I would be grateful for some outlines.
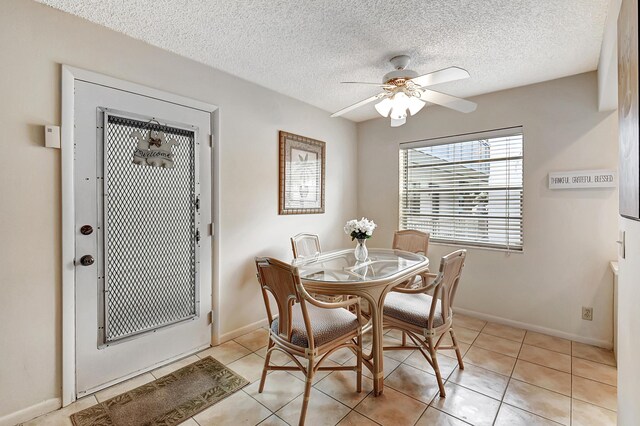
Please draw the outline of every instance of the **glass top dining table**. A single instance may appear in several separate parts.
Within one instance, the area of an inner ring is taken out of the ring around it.
[[[363,261],[356,260],[353,249],[332,251],[294,260],[293,265],[297,266],[301,278],[306,281],[339,283],[344,282],[361,282],[387,279],[410,268],[423,264],[429,260],[423,255],[397,250],[371,248],[367,260]]]
[[[349,295],[358,296],[367,301],[370,320],[364,330],[372,329],[373,342],[370,354],[363,354],[363,364],[369,368],[373,374],[374,396],[382,394],[384,387],[383,352],[383,316],[384,298],[391,289],[422,273],[428,272],[429,260],[426,256],[398,250],[370,248],[367,261],[356,261],[353,249],[330,251],[294,260],[292,265],[297,267],[302,284],[308,292],[331,295]]]

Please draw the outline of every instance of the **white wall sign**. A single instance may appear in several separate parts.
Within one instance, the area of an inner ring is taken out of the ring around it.
[[[555,172],[549,173],[549,189],[564,189],[587,188],[611,188],[617,186],[616,172],[611,170],[587,170],[583,171]]]

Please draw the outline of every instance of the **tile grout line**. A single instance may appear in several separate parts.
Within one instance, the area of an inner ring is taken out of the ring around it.
[[[349,409],[349,410],[338,422],[338,423],[352,411],[354,411],[354,408],[352,408],[343,403],[332,396],[324,392],[320,389],[315,386],[334,372],[332,372],[323,377],[313,384],[312,388]],[[282,407],[279,410],[283,408],[289,404],[305,392],[302,392],[289,401]],[[267,406],[266,408],[274,415],[280,419],[284,422],[288,424],[285,420],[276,414],[278,413],[271,411]],[[298,380],[301,380],[289,371],[288,371],[284,371]],[[345,360],[343,364],[336,363],[336,364],[343,365],[351,359],[350,357],[349,359]],[[361,400],[363,400],[372,392],[370,392]],[[335,362],[329,358],[326,359]],[[261,402],[256,400],[259,404]],[[257,350],[261,350],[261,348]],[[266,387],[266,382],[265,385]],[[264,421],[267,419],[263,420]]]
[[[521,350],[525,343],[522,343],[517,358],[491,349],[484,348],[479,346],[474,346],[474,347],[488,351],[494,353],[512,358],[533,364],[539,366],[551,369],[560,372],[568,374],[572,374],[572,373],[556,368],[541,364],[537,362],[528,360],[521,358],[519,358]],[[535,347],[541,349],[547,349],[532,345],[526,344],[526,345]],[[558,354],[567,355],[559,352],[551,351]],[[474,365],[476,364],[471,364]],[[607,364],[602,364],[605,365]]]
[[[284,422],[288,424],[286,421],[278,416],[275,411],[273,411],[246,391],[244,387],[240,390],[243,392],[255,401],[266,409],[273,415],[274,415],[280,419]],[[305,392],[301,392],[296,395],[290,400],[277,410],[276,411],[281,409],[290,403]],[[269,345],[265,345],[254,352],[253,352],[244,356],[247,356],[251,354],[255,354],[261,358],[257,352]],[[284,371],[284,373],[288,374],[293,378],[300,381],[295,375],[291,374],[287,371]],[[267,418],[262,420],[261,423],[270,417],[269,415]],[[273,371],[267,373],[267,377],[268,377],[270,373],[273,373]],[[266,382],[267,378],[265,380],[265,388],[267,384]],[[256,382],[254,382],[247,386],[249,386]]]
[[[447,383],[459,386],[470,391],[478,394],[495,400],[496,399],[484,394],[483,394],[465,386],[451,381],[451,376],[455,373],[456,369],[459,370],[459,364],[457,364],[457,356],[456,358],[450,357],[456,360],[456,365],[446,378],[444,381],[445,386]],[[439,409],[433,405],[434,402],[439,395],[439,391],[437,391],[429,404],[430,405],[426,408],[430,407],[445,414],[463,422],[463,423],[470,424],[462,419],[454,415]],[[464,363],[464,357],[470,348],[472,347],[486,325],[486,323],[484,324],[480,331],[476,330],[471,330],[477,333],[471,343],[467,342],[462,342],[458,337],[459,343],[464,343],[470,346],[463,356],[463,365]],[[473,364],[469,364],[475,367],[480,368],[484,370],[489,371],[481,367],[476,366]],[[462,328],[468,329],[468,328],[460,326]]]
[[[438,396],[438,392],[437,391],[429,404],[427,408],[431,407],[436,410],[454,418],[466,424],[471,424],[466,421],[454,415],[439,409],[432,404]],[[459,365],[456,366],[447,377],[445,383],[452,383],[458,386],[460,386],[472,392],[477,393],[483,396],[490,398],[492,398],[481,393],[466,387],[450,381],[451,376],[452,376],[456,369],[459,369]],[[469,348],[465,354],[465,355],[475,342],[477,338],[482,332],[488,323],[487,321],[481,328],[481,330],[473,330],[478,332],[478,333],[471,344],[464,342],[463,343],[469,344]],[[473,364],[469,364],[475,367],[480,368],[487,371],[491,371],[475,365]],[[464,355],[463,357],[463,365],[464,363]],[[498,373],[492,372],[498,374]],[[497,412],[496,415],[497,418]]]
[[[516,361],[513,366],[509,375],[507,383],[500,399],[500,403],[492,424],[494,426],[504,404],[504,399],[506,396],[507,391],[511,382],[520,354],[524,345],[524,341],[527,332],[525,330],[525,334],[519,348],[518,353],[516,357]]]
[[[583,375],[578,374],[574,374],[572,371],[572,376],[575,376],[584,379],[592,381],[609,386],[614,387],[617,389],[617,378],[616,381],[616,385],[613,385],[609,383],[593,378],[587,377]],[[607,366],[606,364],[598,364],[601,365]],[[573,363],[573,358],[572,360],[572,365]],[[580,359],[582,358],[577,358]],[[616,367],[611,367],[614,368]]]
[[[523,346],[524,346],[524,339],[520,349],[516,363],[513,368],[506,388],[503,396],[501,401],[500,408],[504,405],[512,406],[511,404],[504,402],[504,398],[506,397],[506,393],[510,384],[512,380],[518,382],[524,383],[531,386],[551,392],[558,394],[562,396],[567,397],[567,396],[558,392],[553,391],[537,385],[523,381],[513,377],[513,373],[518,360],[520,360],[519,356]],[[526,409],[514,405],[513,407],[515,407],[523,411],[556,423],[561,424],[553,420],[548,418],[540,414],[532,412]],[[569,417],[571,425],[571,405],[570,407]],[[494,424],[497,419],[497,415],[495,420],[494,418]],[[525,337],[528,332],[527,330],[525,333]],[[573,398],[569,396],[570,400]]]
[[[433,409],[453,418],[471,426],[472,426],[472,424],[452,414],[450,414],[430,404],[427,408],[433,408]]]
[[[377,424],[381,424],[379,423],[367,416],[367,415],[356,410],[357,407],[363,403],[366,398],[366,397],[365,397],[353,407],[352,411],[357,411],[355,412],[370,420]],[[371,391],[367,394],[367,398],[372,392],[374,391]]]
[[[430,402],[428,405],[427,403],[425,407],[420,413],[420,414],[415,421],[415,422],[412,423],[412,426],[416,426],[414,425],[417,424],[425,413],[429,408],[430,406]]]
[[[509,377],[509,381],[508,382],[501,400],[500,407],[497,414],[499,413],[503,405],[511,406],[513,405],[503,402],[510,384],[513,381],[524,383],[534,387],[556,393],[562,396],[567,396],[565,395],[545,388],[534,384],[523,381],[513,377],[513,374],[518,361],[521,360],[519,357],[523,347],[525,343],[524,342],[526,335],[529,331],[525,329],[525,335],[522,340],[520,349],[517,356],[516,361]],[[544,416],[540,414],[535,413],[521,407],[513,406],[523,411],[556,423],[555,421]],[[497,415],[494,421],[494,425],[497,420]],[[571,411],[569,414],[571,420]]]
[[[569,411],[570,426],[573,424],[573,393],[573,342],[572,340],[570,347],[571,345],[570,366],[570,373],[571,371],[570,380],[571,387],[570,390],[570,413]]]
[[[315,383],[312,386],[313,389],[319,392],[349,409],[349,411],[337,422],[339,423],[341,421],[353,411],[354,411],[354,408],[350,407],[338,400],[332,396],[324,392],[320,389],[315,386],[326,378],[333,373],[329,373],[320,379]],[[328,360],[337,363],[335,364],[343,365],[347,363],[351,358],[348,359],[341,363],[335,361],[330,358],[325,358]],[[284,408],[287,405],[304,393],[304,392],[296,396],[289,401],[282,407],[280,409]],[[286,421],[277,415],[277,413],[272,411],[267,407],[266,408],[274,415],[280,419],[284,422],[287,423]],[[287,373],[299,380],[295,375],[288,371],[284,371]],[[371,392],[368,392],[360,402],[364,400]],[[253,352],[254,353],[264,348],[264,346]],[[259,404],[261,402],[256,400]]]
[[[238,392],[243,392],[244,394],[252,399],[267,410],[271,414],[261,421],[259,422],[261,423],[267,420],[271,415],[275,415],[279,418],[273,411],[248,393],[247,393],[245,389],[256,381],[250,383],[244,387],[238,390]],[[229,365],[235,362],[245,358],[252,354],[254,354],[260,357],[260,355],[256,353],[268,345],[265,345],[255,351],[250,352],[244,355],[239,358],[228,363],[222,363],[225,367],[229,368]],[[251,350],[245,346],[240,344],[240,343],[235,341],[235,338],[231,340],[232,341],[238,344],[248,350]],[[190,418],[193,419],[196,424],[200,425],[194,417],[194,416]],[[202,352],[207,350],[211,348],[208,348],[196,354],[197,355]],[[211,407],[215,406],[214,403]],[[298,397],[298,394],[294,399]],[[243,377],[245,376],[240,375]],[[235,373],[238,374],[240,373]]]
[[[267,421],[267,420],[273,416],[280,420],[287,425],[290,425],[287,422],[275,413],[274,413],[269,410],[271,413],[271,415],[266,418],[259,423],[254,426],[258,426],[262,424]]]
[[[275,411],[273,411],[268,407],[267,407],[262,403],[250,394],[243,389],[245,388],[241,389],[245,394],[251,398],[270,412],[271,414],[276,415],[276,417],[280,418],[281,417],[277,416],[276,412],[283,408],[301,395],[305,394],[303,393],[305,392],[301,392],[293,397],[293,398],[286,403]],[[268,419],[271,416],[267,416]],[[267,419],[263,419],[261,422],[265,420]],[[284,422],[288,424],[286,421]],[[265,385],[266,387],[266,382]]]
[[[244,393],[266,409],[273,414],[275,414],[275,412],[261,402],[259,401],[246,391],[245,388],[243,388],[239,391],[245,392]],[[292,400],[298,397],[300,395],[296,395]],[[289,404],[287,403],[292,402],[290,401],[286,403]]]

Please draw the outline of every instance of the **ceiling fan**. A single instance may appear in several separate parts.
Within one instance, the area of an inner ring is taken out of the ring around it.
[[[464,69],[457,67],[451,67],[421,75],[414,71],[406,69],[410,61],[410,57],[406,55],[400,55],[389,59],[395,70],[384,75],[382,83],[342,82],[344,84],[366,84],[381,87],[383,92],[377,94],[338,111],[330,116],[337,117],[374,101],[382,100],[375,105],[376,110],[384,117],[391,117],[391,127],[397,127],[405,124],[408,110],[410,115],[414,115],[424,107],[427,102],[443,106],[460,112],[469,113],[475,111],[477,105],[473,102],[429,89],[426,87],[438,84],[469,78],[469,73]]]

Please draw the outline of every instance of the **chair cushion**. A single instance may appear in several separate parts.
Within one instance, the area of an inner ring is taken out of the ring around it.
[[[357,329],[359,325],[358,320],[356,315],[343,308],[331,309],[320,308],[310,304],[306,303],[307,310],[314,338],[315,346],[317,347],[330,342],[348,333]],[[296,303],[292,308],[292,333],[290,342],[301,347],[308,347],[309,343],[300,304]],[[278,334],[278,317],[272,321],[271,328],[272,332]]]
[[[432,297],[427,294],[408,294],[396,292],[391,292],[387,294],[384,304],[384,315],[424,328],[427,328],[428,317],[432,301]],[[444,324],[442,317],[440,300],[437,301],[434,317],[433,328],[438,327]]]

